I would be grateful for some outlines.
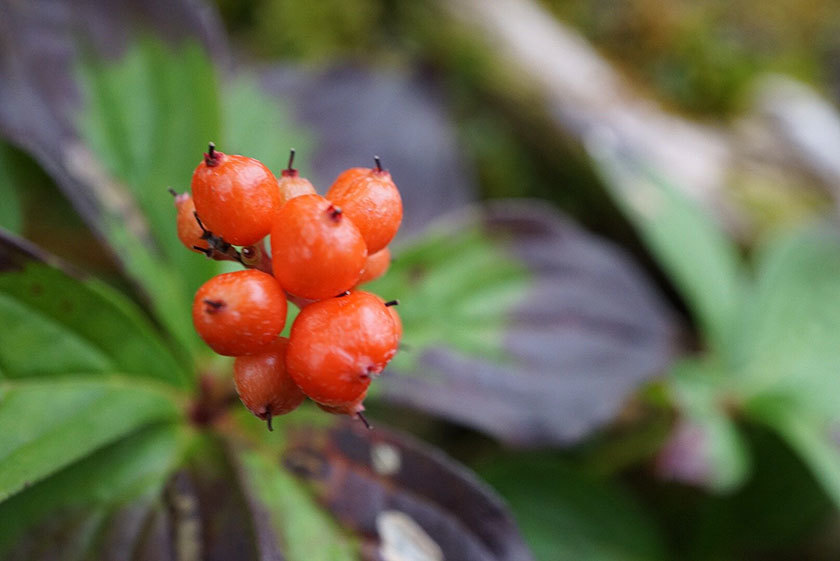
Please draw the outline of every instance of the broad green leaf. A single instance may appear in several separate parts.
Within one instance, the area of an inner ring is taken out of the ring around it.
[[[0,324],[5,326],[0,332],[0,376],[16,378],[34,376],[59,375],[78,372],[116,372],[155,379],[183,387],[191,382],[189,375],[160,339],[147,319],[131,301],[107,286],[92,279],[78,280],[61,271],[46,264],[30,261],[20,269],[13,268],[0,272]]]
[[[757,258],[756,287],[750,292],[742,316],[738,361],[737,392],[746,400],[768,396],[784,396],[791,406],[812,413],[820,412],[824,419],[839,419],[837,397],[840,393],[840,230],[831,225],[823,224],[798,228],[780,236],[766,246]]]
[[[6,144],[0,143],[0,202],[0,227],[15,233],[19,233],[23,225],[23,213],[20,192],[20,182],[10,148]]]
[[[179,414],[179,406],[166,391],[166,387],[143,383],[136,379],[95,376],[87,378],[0,381],[0,426],[4,427],[0,440],[0,500],[3,500],[102,447],[146,425],[163,420],[175,420]]]
[[[76,117],[84,149],[77,149],[73,160],[76,173],[103,207],[98,226],[123,262],[130,276],[146,290],[154,312],[180,343],[193,350],[201,348],[190,322],[191,298],[198,286],[218,270],[217,264],[183,248],[176,234],[175,209],[167,188],[171,187],[180,192],[188,189],[192,173],[209,141],[219,137],[220,115],[216,76],[212,63],[200,47],[192,42],[175,49],[148,38],[137,43],[117,61],[104,61],[91,54],[85,57],[76,75],[86,101]]]
[[[181,454],[186,441],[185,434],[169,424],[157,424],[145,428],[99,450],[0,503],[0,558],[28,560],[42,557],[67,559],[84,556],[86,550],[91,550],[90,558],[105,558],[101,549],[107,546],[107,542],[97,544],[97,537],[110,526],[121,523],[119,515],[129,509],[138,510],[140,523],[151,522],[152,508]],[[117,542],[112,553],[124,557],[127,551],[142,549],[139,543],[150,538],[148,533],[135,531],[133,543]],[[47,547],[54,549],[54,555],[49,555]],[[158,554],[149,558],[163,558]],[[98,545],[99,554],[93,552]]]
[[[594,142],[590,145],[590,153],[597,165],[613,198],[636,228],[650,251],[684,298],[695,316],[710,344],[720,352],[726,353],[732,350],[730,340],[734,332],[742,292],[743,272],[735,246],[704,211],[658,173],[632,154],[622,153],[606,143]]]
[[[517,457],[511,455],[493,459],[478,466],[478,472],[499,491],[509,504],[526,540],[531,546],[537,561],[654,561],[667,559],[662,537],[650,516],[633,496],[613,483],[587,477],[559,459],[545,454],[540,456],[528,455]]]

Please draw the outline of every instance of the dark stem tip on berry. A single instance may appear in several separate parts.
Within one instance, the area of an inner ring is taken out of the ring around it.
[[[167,190],[173,197],[177,197],[178,195],[178,193],[171,187],[170,186]]]
[[[372,430],[374,428],[373,427],[362,413],[363,412],[357,412],[356,415],[363,423],[368,430]]]
[[[380,173],[384,171],[381,162],[379,155],[375,155],[374,158],[376,171]]]
[[[294,148],[291,148],[287,167],[287,171],[291,172],[294,171],[293,164],[296,152]]]
[[[268,430],[273,432],[272,418],[272,414],[269,412],[267,412],[265,417]]]
[[[400,303],[398,299],[394,299],[386,302],[383,304],[387,307],[396,306]]]
[[[204,299],[203,301],[206,306],[205,311],[210,314],[217,313],[220,309],[224,307],[225,305],[224,301],[216,300]]]
[[[208,152],[204,154],[204,161],[206,166],[211,167],[218,165],[219,161],[219,156],[216,150],[215,144],[211,141],[208,146]]]
[[[341,217],[343,212],[341,208],[335,205],[331,204],[330,205],[327,210],[331,219],[335,221],[339,221]]]

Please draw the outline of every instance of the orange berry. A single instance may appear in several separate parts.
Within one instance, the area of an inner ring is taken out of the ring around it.
[[[202,251],[198,248],[210,249],[208,241],[202,237],[204,232],[199,225],[195,215],[195,205],[193,199],[189,193],[176,194],[172,191],[175,196],[174,202],[176,209],[176,224],[178,237],[182,244],[188,249],[195,252],[206,254],[206,251]]]
[[[339,208],[319,195],[302,195],[288,201],[279,211],[271,231],[271,243],[274,276],[289,293],[304,299],[317,300],[333,297],[354,287],[361,275],[367,256],[367,251],[361,233]]]
[[[259,241],[268,234],[280,203],[280,196],[277,180],[269,169],[257,160],[243,156],[225,154],[216,150],[211,143],[208,153],[194,171],[192,179],[192,193],[199,215],[207,228],[233,245],[250,245]]]
[[[316,194],[316,191],[312,183],[307,179],[300,176],[298,170],[292,167],[295,153],[294,148],[290,152],[288,167],[281,172],[281,176],[278,180],[280,195],[280,203],[281,205],[291,199],[301,195],[310,194]]]
[[[372,376],[379,375],[396,352],[398,343],[393,319],[387,308],[377,296],[363,291],[354,291],[347,295],[310,304],[302,310],[292,325],[286,359],[287,370],[303,392],[315,401],[324,405],[341,407],[358,400],[369,386]]]
[[[285,293],[278,282],[271,275],[255,270],[244,270],[218,275],[212,278],[199,288],[194,299],[192,312],[194,325],[201,338],[218,354],[229,356],[238,356],[259,353],[272,343],[284,328],[287,309]]]
[[[237,357],[234,363],[234,380],[237,392],[243,404],[257,417],[267,421],[271,431],[271,417],[288,413],[297,408],[306,397],[286,371],[285,361],[288,339],[279,337],[264,351],[259,354]]]
[[[358,283],[359,285],[376,279],[384,275],[390,266],[391,258],[390,248],[386,247],[367,257],[364,269]]]
[[[353,180],[334,183],[325,197],[341,208],[354,223],[363,235],[369,253],[373,254],[387,246],[396,234],[401,223],[403,210],[400,194],[388,171],[383,169],[378,158],[376,158],[376,167],[370,169],[364,174],[360,174]]]

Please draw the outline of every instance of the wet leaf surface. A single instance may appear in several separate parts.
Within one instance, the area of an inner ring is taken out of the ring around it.
[[[626,399],[645,381],[662,373],[678,351],[677,338],[679,327],[672,313],[648,279],[619,248],[584,231],[549,207],[531,202],[502,201],[468,213],[462,213],[414,245],[405,246],[399,251],[388,275],[370,286],[383,297],[400,299],[399,312],[404,324],[404,347],[372,390],[374,396],[461,422],[517,445],[562,444],[577,441],[613,418]]]

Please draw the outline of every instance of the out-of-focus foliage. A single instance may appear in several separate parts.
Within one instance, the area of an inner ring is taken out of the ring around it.
[[[752,0],[673,1],[635,0],[624,2],[608,2],[585,0],[540,0],[564,20],[576,26],[645,87],[652,88],[677,106],[692,112],[717,115],[730,113],[738,108],[753,79],[761,73],[770,71],[783,72],[809,81],[826,84],[837,79],[837,67],[825,63],[837,55],[836,35],[840,22],[836,3],[832,0],[777,0],[765,3]]]

